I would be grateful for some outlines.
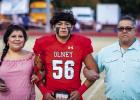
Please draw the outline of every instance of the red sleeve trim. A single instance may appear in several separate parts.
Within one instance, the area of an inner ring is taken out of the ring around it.
[[[84,83],[78,90],[81,96],[88,88]]]

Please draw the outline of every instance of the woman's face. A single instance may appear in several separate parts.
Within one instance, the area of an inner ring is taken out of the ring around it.
[[[23,34],[20,30],[16,30],[12,32],[8,38],[8,40],[7,45],[9,46],[9,50],[10,49],[13,51],[19,51],[23,48],[25,43],[25,39]]]

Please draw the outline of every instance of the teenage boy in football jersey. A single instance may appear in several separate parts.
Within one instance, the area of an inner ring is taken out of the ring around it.
[[[38,87],[39,87],[43,95],[43,99],[46,100],[68,100],[66,99],[75,100],[82,100],[82,95],[95,81],[99,77],[98,74],[97,64],[96,63],[92,56],[93,49],[91,45],[91,40],[83,36],[75,35],[76,34],[71,34],[74,24],[75,25],[76,21],[72,13],[70,12],[56,12],[50,21],[51,26],[54,31],[56,34],[45,36],[42,37],[36,40],[33,50],[34,50],[36,56],[35,59],[35,70],[34,70],[38,77],[41,78],[41,74],[38,74],[39,70],[45,70],[45,84],[43,85],[42,81],[36,82]],[[80,73],[81,73],[82,64],[83,62],[88,69],[93,69],[95,72],[94,81],[85,80],[83,84],[81,85]]]

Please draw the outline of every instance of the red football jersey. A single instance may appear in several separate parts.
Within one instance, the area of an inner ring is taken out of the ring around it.
[[[41,38],[37,39],[35,43],[34,50],[35,54],[40,54],[42,59],[44,63],[46,74],[45,73],[46,81],[46,88],[49,90],[55,91],[56,90],[64,90],[69,91],[78,90],[81,85],[80,74],[82,66],[82,63],[86,55],[93,52],[93,48],[92,48],[90,39],[83,37],[84,36],[74,35],[72,34],[68,41],[64,44],[61,43],[57,40],[55,35],[46,36]]]

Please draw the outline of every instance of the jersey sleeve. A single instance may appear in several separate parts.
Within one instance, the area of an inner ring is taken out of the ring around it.
[[[35,54],[36,55],[41,54],[41,50],[42,52],[41,48],[41,44],[38,39],[35,41],[35,43],[33,49],[33,50]]]
[[[83,56],[84,58],[89,54],[93,52],[93,48],[91,44],[91,40],[89,39],[85,39],[83,42]]]

